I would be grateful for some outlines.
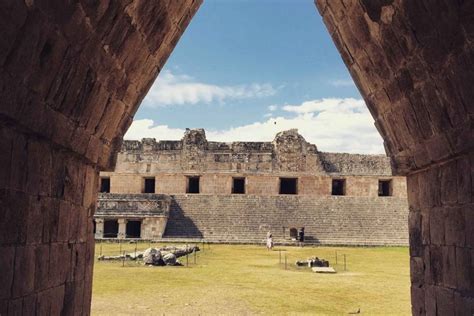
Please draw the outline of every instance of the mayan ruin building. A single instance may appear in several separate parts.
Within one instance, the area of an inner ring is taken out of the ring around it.
[[[225,143],[208,141],[203,129],[187,129],[181,141],[156,141],[150,138],[139,141],[124,141],[118,156],[114,172],[101,172],[100,177],[100,194],[95,217],[96,225],[95,238],[191,239],[218,242],[241,242],[260,243],[268,230],[272,232],[276,242],[292,242],[298,229],[305,226],[306,242],[318,244],[369,245],[408,245],[408,208],[405,177],[393,176],[389,159],[382,155],[368,155],[320,152],[315,145],[308,143],[295,129],[278,133],[272,142],[241,142]]]
[[[0,97],[0,173],[0,250],[0,314],[51,315],[90,315],[95,242],[93,228],[101,171],[113,172],[118,155],[117,175],[125,155],[120,152],[123,138],[138,108],[201,4],[203,0],[149,1],[130,0],[124,1],[0,1]],[[417,315],[472,315],[474,311],[474,103],[474,1],[452,0],[422,1],[412,0],[315,0],[315,6],[369,110],[381,135],[395,175],[406,177],[409,210],[408,225],[412,314]],[[185,142],[178,156],[191,176],[199,175],[200,190],[222,190],[225,194],[216,194],[212,201],[226,207],[231,199],[243,199],[240,195],[229,195],[232,172],[222,178],[215,171],[216,181],[199,169],[210,160],[216,167],[215,154],[231,150],[214,148],[201,137],[198,147]],[[306,177],[298,175],[297,196],[277,196],[280,170],[271,181],[261,178],[275,196],[255,195],[259,205],[271,204],[287,211],[289,203],[315,202],[316,198],[306,197]],[[263,143],[262,163],[298,171],[303,162],[287,164],[293,154],[283,151],[268,163],[270,149],[279,151],[279,146],[267,149]],[[185,195],[186,178],[183,173],[179,181],[161,181],[156,172],[154,188],[181,192],[179,199],[192,201],[202,195]],[[366,185],[368,197],[356,197],[354,201],[366,199],[388,203],[392,198],[377,198],[378,177],[392,179],[394,192],[398,192],[395,178],[388,174],[373,176],[373,185]],[[140,192],[147,166],[152,170],[154,163],[135,164],[145,169],[132,175],[136,180],[121,185]],[[244,170],[246,164],[222,155],[224,171],[234,162],[237,174]],[[315,164],[314,146],[308,145],[306,165],[317,169],[325,164]],[[246,192],[260,188],[246,172]],[[349,182],[359,177],[345,174],[347,194],[356,187]],[[145,143],[134,143],[144,155],[154,147]],[[314,225],[314,231],[308,234],[324,240],[323,230]],[[330,177],[325,174],[327,199],[337,199],[329,195]],[[173,205],[170,199],[170,218],[166,229],[172,227]],[[327,229],[338,232],[344,229],[339,223]],[[294,178],[296,171],[286,170],[284,178]],[[315,217],[314,222],[329,221],[327,216]],[[219,218],[221,209],[207,218]],[[306,218],[304,223],[286,223],[308,227]],[[113,173],[109,188],[115,190]],[[292,58],[300,58],[296,50]],[[155,146],[167,146],[162,141]],[[195,223],[197,232],[201,224]]]

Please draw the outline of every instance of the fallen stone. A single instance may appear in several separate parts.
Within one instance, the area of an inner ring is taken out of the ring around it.
[[[145,265],[162,265],[162,255],[160,251],[155,248],[147,248],[143,254],[143,260]]]
[[[173,246],[165,246],[161,248],[149,248],[142,252],[134,252],[128,253],[124,255],[110,256],[105,256],[103,255],[97,258],[99,261],[118,260],[130,260],[134,261],[136,260],[143,259],[143,263],[146,265],[160,266],[167,265],[172,265],[176,266],[181,265],[177,260],[177,258],[199,251],[199,247],[195,246],[190,246],[186,245],[186,246],[177,247]],[[164,260],[165,256],[167,256],[167,261]]]
[[[163,256],[163,260],[166,265],[175,266],[177,262],[177,258],[175,254],[171,253],[167,253],[167,254]]]
[[[305,261],[301,260],[296,261],[296,265],[302,267],[300,266],[315,267],[329,267],[329,261],[322,259],[317,258],[319,257],[311,257],[313,258],[309,258],[306,260]]]
[[[313,267],[312,270],[313,272],[318,273],[335,273],[337,272],[333,269],[335,268],[329,267]]]
[[[111,256],[107,256],[101,255],[103,256],[99,256],[98,259],[100,261],[117,260],[121,260],[125,257],[123,255]]]

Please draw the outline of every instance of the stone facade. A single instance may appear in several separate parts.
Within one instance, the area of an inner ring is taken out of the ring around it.
[[[117,164],[114,172],[101,172],[100,177],[108,183],[109,194],[103,193],[100,198],[95,218],[143,218],[142,229],[148,228],[147,216],[139,212],[126,214],[119,208],[115,214],[112,209],[105,210],[103,205],[110,195],[132,203],[136,197],[154,199],[159,193],[171,196],[169,218],[163,238],[201,238],[209,241],[224,242],[261,242],[268,230],[273,231],[275,242],[287,242],[291,240],[290,229],[304,227],[308,242],[327,244],[356,244],[361,245],[392,244],[408,244],[407,222],[408,210],[405,178],[392,175],[389,159],[382,155],[364,155],[320,152],[315,145],[308,143],[295,129],[278,133],[273,142],[239,142],[227,143],[207,141],[204,129],[187,129],[181,141],[156,141],[152,139],[124,142],[117,158]],[[333,195],[333,180],[344,180],[343,195]],[[189,178],[198,178],[198,194],[189,193]],[[379,181],[387,182],[387,196],[380,196]],[[289,192],[281,192],[287,179],[292,183]],[[239,193],[234,192],[235,179],[240,180],[241,189]],[[146,181],[151,181],[153,193],[146,193]],[[96,231],[98,237],[103,237]]]
[[[105,233],[104,228],[104,221],[109,220],[118,220],[118,238],[127,238],[127,227],[128,221],[141,221],[139,238],[148,239],[157,239],[162,237],[169,217],[169,210],[171,203],[171,199],[169,196],[156,194],[151,195],[139,194],[105,194],[103,193],[99,195],[97,210],[97,214],[101,214],[98,218],[96,214],[96,221],[95,234],[96,238],[103,238]]]
[[[0,275],[0,314],[77,315],[90,313],[94,251],[93,216],[95,209],[99,171],[112,169],[125,132],[141,102],[200,4],[201,0],[151,1],[80,1],[0,1],[0,23],[2,30],[0,41],[0,167]],[[397,175],[406,175],[408,188],[412,310],[414,315],[472,315],[474,311],[474,216],[473,207],[474,143],[473,130],[474,34],[472,1],[352,0],[316,0],[316,5],[339,51],[375,120]]]

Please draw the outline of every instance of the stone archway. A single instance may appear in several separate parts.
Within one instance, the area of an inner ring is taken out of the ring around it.
[[[98,171],[112,168],[114,164],[115,154],[138,106],[156,77],[201,2],[193,0],[171,1],[107,1],[97,0],[63,1],[8,0],[0,2],[0,93],[2,101],[0,107],[0,252],[0,314],[32,314],[49,315],[90,314],[94,249],[93,221],[98,185]]]
[[[474,93],[471,84],[474,80],[474,3],[467,1],[436,1],[428,3],[424,1],[379,0],[346,1],[318,0],[316,4],[333,39],[376,121],[376,125],[384,140],[385,146],[397,174],[407,175],[410,212],[409,216],[412,313],[417,314],[470,314],[474,312],[474,210],[472,202],[473,190],[472,182],[474,166],[474,135],[473,131]]]
[[[116,152],[138,106],[200,4],[202,0],[162,1],[127,0],[114,2],[93,0],[59,1],[8,0],[0,2],[0,24],[3,35],[0,39],[0,166],[0,272],[0,313],[88,314],[90,307],[94,240],[92,216],[97,195],[99,170],[113,167]],[[410,211],[410,242],[413,313],[444,314],[455,309],[460,314],[474,312],[474,211],[472,205],[473,136],[472,129],[474,91],[468,84],[474,82],[473,61],[474,5],[467,1],[437,1],[428,7],[423,1],[399,0],[318,0],[316,4],[344,60],[369,106],[397,172],[408,176]]]

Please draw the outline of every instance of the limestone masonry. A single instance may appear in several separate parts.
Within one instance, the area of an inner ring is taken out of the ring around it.
[[[262,242],[267,232],[272,231],[275,242],[291,242],[300,228],[305,227],[306,242],[326,244],[389,245],[408,245],[408,208],[406,182],[405,177],[392,176],[389,158],[382,155],[368,155],[319,152],[314,144],[308,143],[295,129],[278,133],[272,142],[238,142],[228,143],[207,141],[204,129],[187,129],[181,141],[156,141],[150,138],[139,141],[124,141],[114,172],[102,172],[98,205],[95,216],[96,228],[96,238],[195,239],[217,242]]]

